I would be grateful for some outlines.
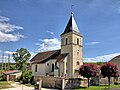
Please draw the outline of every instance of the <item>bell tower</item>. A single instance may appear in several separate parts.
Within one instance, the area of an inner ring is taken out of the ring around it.
[[[66,71],[67,77],[72,78],[72,77],[76,77],[76,76],[78,72],[76,71],[78,71],[80,66],[83,64],[82,59],[83,59],[82,56],[82,41],[83,37],[82,37],[81,33],[80,33],[74,18],[73,15],[73,13],[71,13],[71,15],[67,25],[64,31],[61,35],[61,54],[69,53],[68,54],[66,64]]]

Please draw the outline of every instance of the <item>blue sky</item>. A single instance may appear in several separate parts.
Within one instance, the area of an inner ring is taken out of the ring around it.
[[[115,56],[120,54],[120,22],[120,0],[11,0],[13,1],[7,0],[0,0],[0,52],[0,56],[3,50],[7,56],[7,53],[11,53],[22,47],[28,49],[31,53],[33,55],[38,52],[43,51],[60,48],[60,35],[64,30],[67,23],[69,19],[71,11],[71,5],[74,5],[72,10],[74,14],[74,17],[78,26],[80,31],[84,37],[83,42],[83,53],[84,61],[107,61],[114,57]]]

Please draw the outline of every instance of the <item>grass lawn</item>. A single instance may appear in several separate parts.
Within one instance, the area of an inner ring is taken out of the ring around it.
[[[74,89],[77,90],[98,90],[98,86],[91,86],[86,88]],[[120,88],[120,84],[118,85],[111,84],[110,89],[113,89],[118,88],[116,89]],[[100,90],[105,90],[105,87],[107,89],[106,90],[109,90],[107,88],[109,88],[109,86],[102,85],[101,87],[100,85]]]
[[[0,81],[0,89],[10,88],[11,87],[10,83],[9,83],[6,81]]]

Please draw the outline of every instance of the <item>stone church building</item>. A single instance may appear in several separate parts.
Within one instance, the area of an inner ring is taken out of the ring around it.
[[[41,52],[36,55],[30,60],[32,67],[33,76],[41,75],[42,76],[47,76],[45,75],[54,76],[65,77],[70,78],[75,77],[79,77],[79,71],[78,73],[79,68],[83,63],[82,58],[83,60],[82,55],[82,40],[83,38],[78,28],[72,13],[71,14],[71,15],[67,25],[64,31],[60,36],[61,36],[61,49],[57,50],[49,51],[45,52]]]

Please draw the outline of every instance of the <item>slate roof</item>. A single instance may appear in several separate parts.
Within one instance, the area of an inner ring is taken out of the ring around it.
[[[63,61],[68,54],[69,53],[64,53],[66,54],[60,54],[58,57],[56,62],[58,62]]]
[[[59,50],[56,50],[44,52],[39,53],[33,57],[30,61],[32,64],[40,63],[44,63],[50,59],[57,59],[61,52],[60,48]]]
[[[61,35],[71,32],[74,32],[81,35],[82,36],[80,33],[76,23],[72,13],[71,12],[71,16],[65,29],[65,30]]]

